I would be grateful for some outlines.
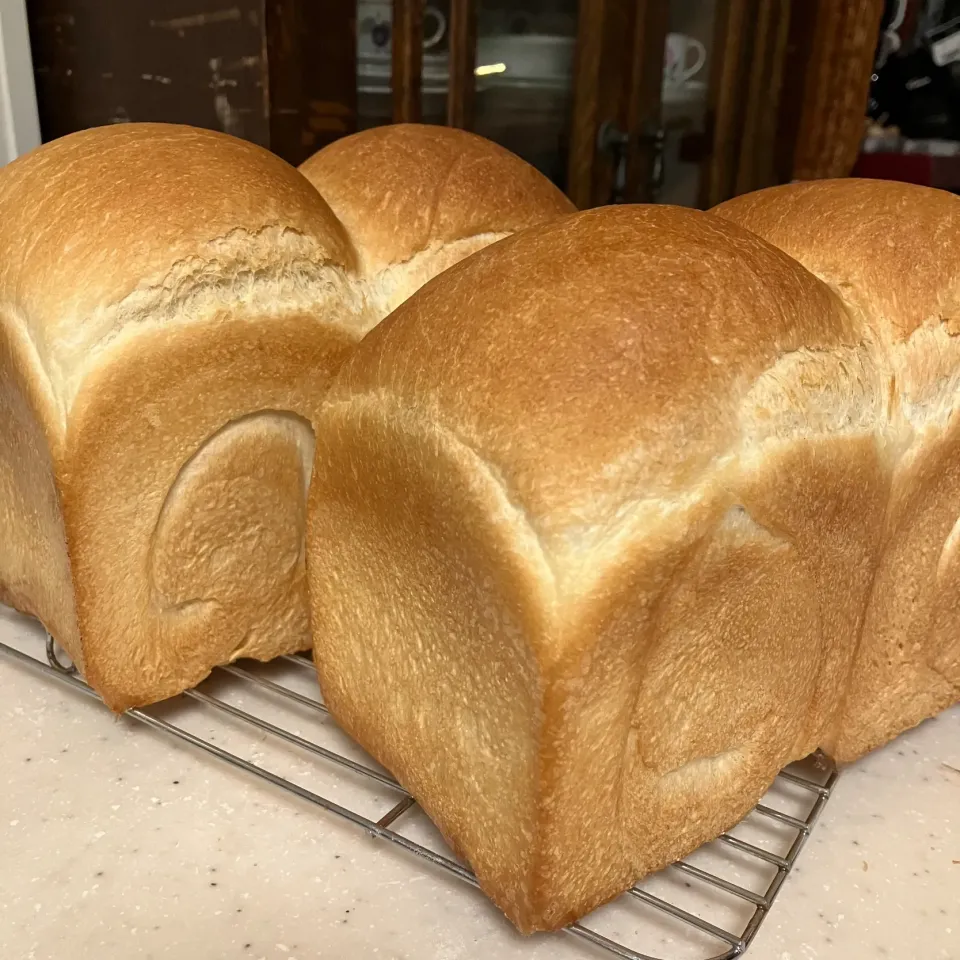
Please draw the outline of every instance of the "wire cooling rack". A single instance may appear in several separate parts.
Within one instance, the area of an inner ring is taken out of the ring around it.
[[[128,710],[128,716],[163,734],[173,737],[331,813],[415,856],[464,883],[477,887],[473,872],[450,853],[411,796],[337,728],[320,698],[311,661],[297,654],[266,664],[244,661],[218,668],[200,687],[150,708]],[[553,936],[578,938],[584,958],[610,956],[631,960],[729,960],[745,953],[778,895],[833,788],[838,773],[819,753],[782,771],[764,798],[736,828],[638,885],[615,901]],[[58,656],[52,639],[47,638],[46,661],[0,641],[1,654],[100,702],[95,692]],[[287,771],[281,757],[265,758],[264,746],[270,744],[298,755],[298,765],[328,775],[324,794]]]

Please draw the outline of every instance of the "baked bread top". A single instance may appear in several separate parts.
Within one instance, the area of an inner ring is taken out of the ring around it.
[[[573,209],[560,192],[528,164],[483,139],[459,131],[412,127],[367,132],[335,144],[306,163],[335,204],[336,212],[308,178],[265,149],[225,134],[179,125],[140,123],[90,129],[51,142],[9,164],[0,174],[0,304],[6,332],[31,370],[24,375],[38,387],[37,407],[45,406],[62,431],[80,383],[103,351],[148,325],[216,321],[217,316],[307,314],[346,328],[358,338],[428,278],[466,254],[522,226]],[[427,255],[410,263],[411,256],[422,249]]]
[[[575,208],[565,195],[530,165],[492,141],[461,130],[423,124],[402,124],[377,127],[337,140],[301,164],[300,171],[316,187],[345,226],[358,251],[364,271],[371,275],[434,247],[486,235],[506,235],[544,221],[545,210],[557,216],[573,212]]]
[[[61,412],[67,409],[85,370],[95,363],[98,350],[139,324],[201,319],[222,310],[261,306],[268,293],[277,311],[292,303],[308,309],[314,298],[307,283],[326,267],[351,270],[357,260],[342,227],[325,202],[295,170],[274,155],[247,142],[215,132],[176,125],[132,124],[89,129],[51,142],[11,163],[0,175],[0,302],[5,317],[19,328],[31,345]]]
[[[869,370],[855,390],[849,382],[863,372],[860,323],[821,282],[786,255],[749,232],[704,213],[668,206],[621,206],[585,212],[540,225],[485,249],[435,278],[371,332],[341,370],[329,402],[353,402],[359,393],[387,397],[454,434],[486,463],[561,567],[565,555],[578,565],[629,513],[645,503],[660,514],[693,495],[725,458],[771,436],[844,429],[851,415],[871,417],[877,410]]]
[[[709,211],[749,229],[793,257],[863,311],[865,318],[889,341],[905,340],[927,321],[944,321],[954,333],[960,332],[960,274],[955,268],[960,259],[960,197],[940,190],[900,182],[851,178],[788,184],[737,197]]]

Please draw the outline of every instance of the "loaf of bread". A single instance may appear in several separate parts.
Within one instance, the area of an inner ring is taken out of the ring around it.
[[[381,181],[384,171],[366,167],[367,138],[359,137],[315,162],[331,178],[340,162],[348,170],[335,195],[342,222],[307,178],[265,150],[225,135],[177,126],[132,124],[85,131],[44,146],[0,171],[0,599],[40,618],[114,710],[168,697],[202,680],[214,665],[245,656],[265,659],[310,645],[303,556],[306,496],[313,457],[312,421],[334,372],[360,338],[388,312],[399,296],[457,257],[446,240],[467,249],[572,208],[560,193],[519,159],[464,133],[447,132],[442,155],[479,153],[482,175],[472,178],[466,162],[453,172],[457,191],[444,190],[431,169],[410,166],[378,197],[364,191],[364,172]],[[386,222],[410,197],[446,228],[411,233],[392,248],[367,249],[368,236],[357,228],[371,218]],[[421,129],[399,130],[375,141],[399,140],[404,150],[435,156],[435,138]],[[522,210],[493,210],[502,195],[521,202]],[[488,180],[492,168],[508,189],[499,194]],[[524,187],[510,193],[514,175]]]
[[[379,300],[380,316],[384,316],[426,281],[469,254],[513,233],[575,209],[568,199],[538,171],[493,142],[462,130],[430,125],[404,124],[376,127],[333,142],[301,165],[300,171],[316,186],[354,241],[361,269]]]
[[[737,198],[714,209],[713,213],[746,227],[795,258],[836,292],[884,358],[888,389],[887,434],[892,470],[879,558],[873,574],[856,653],[843,684],[844,701],[823,747],[841,762],[853,759],[960,700],[960,338],[960,197],[942,191],[896,182],[849,179],[786,185]]]
[[[738,822],[771,784],[780,768],[824,745],[848,758],[959,697],[952,524],[960,513],[951,413],[959,363],[949,341],[957,241],[946,217],[860,238],[854,224],[873,214],[846,196],[836,198],[834,247],[809,255],[835,290],[782,251],[721,216],[667,207],[609,207],[542,224],[475,254],[428,283],[369,334],[340,370],[317,424],[317,455],[308,503],[307,564],[317,670],[327,704],[342,726],[398,777],[474,869],[482,887],[523,932],[561,927]],[[885,323],[902,323],[916,309],[923,352],[897,359],[866,307],[883,304]],[[943,609],[907,635],[903,607],[943,582]],[[819,241],[808,210],[797,211],[798,234]],[[928,509],[937,517],[937,536],[926,534]]]

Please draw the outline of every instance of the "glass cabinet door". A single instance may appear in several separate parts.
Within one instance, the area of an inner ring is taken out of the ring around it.
[[[473,130],[503,145],[539,169],[562,189],[566,189],[570,124],[572,108],[578,4],[575,0],[526,0],[522,4],[504,0],[480,0],[477,17],[476,84]]]
[[[543,172],[581,206],[638,201],[694,206],[707,202],[756,177],[757,157],[770,152],[771,106],[776,109],[778,77],[782,76],[790,19],[803,19],[795,0],[596,0],[356,0],[358,127],[362,129],[409,115],[412,89],[413,113],[426,123],[462,125],[505,146]],[[419,112],[416,107],[417,72],[402,65],[397,75],[399,108],[396,113],[391,86],[395,7],[404,21],[403,60],[408,66],[421,43]],[[422,29],[409,24],[422,15]]]
[[[391,80],[393,28],[392,21],[392,3],[388,0],[357,0],[357,126],[360,130],[392,122],[392,103]],[[423,9],[423,49],[421,95],[422,120],[426,123],[443,124],[445,120],[449,69],[449,28],[448,3],[428,1]]]
[[[521,4],[509,0],[477,0],[476,9],[475,89],[473,131],[500,143],[535,166],[564,189],[573,85],[573,68],[577,29],[577,0],[527,0]],[[357,124],[359,129],[392,122],[391,80],[392,6],[389,0],[357,0]],[[449,70],[449,0],[426,0],[423,11],[423,49],[421,91],[422,122],[443,124],[446,116]]]
[[[662,172],[655,199],[663,203],[694,207],[699,204],[701,189],[701,164],[699,156],[687,148],[690,143],[700,142],[706,133],[708,108],[708,86],[714,51],[714,24],[716,0],[673,0],[670,4],[669,28],[664,49],[661,119],[664,136],[662,146]]]

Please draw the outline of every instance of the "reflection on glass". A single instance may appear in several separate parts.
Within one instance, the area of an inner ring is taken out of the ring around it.
[[[577,24],[577,0],[479,0],[478,9],[476,64],[476,96],[474,130],[514,151],[564,188],[572,96],[573,64]],[[360,129],[391,122],[391,0],[357,0],[358,124]],[[449,0],[427,0],[424,9],[424,47],[422,71],[422,112],[424,123],[445,123],[449,57]]]
[[[713,41],[716,1],[712,0],[670,0],[669,32],[664,53],[662,100],[663,123],[667,133],[664,157],[664,182],[659,197],[660,202],[695,207],[699,201],[701,166],[699,159],[688,161],[681,159],[681,138],[695,132],[704,133],[707,120],[707,90]]]
[[[573,74],[578,22],[578,0],[476,0],[477,18],[474,130],[522,156],[565,190],[573,95]],[[663,202],[695,205],[699,193],[700,162],[681,160],[681,140],[685,135],[705,129],[706,93],[710,69],[716,0],[663,0],[669,3],[669,30],[663,55],[662,120],[666,135],[663,157],[665,176],[659,198]],[[357,0],[358,125],[361,129],[391,122],[392,3],[388,0]],[[423,0],[422,116],[425,123],[445,123],[449,69],[449,0]]]
[[[359,129],[390,123],[392,119],[391,81],[392,41],[392,5],[390,0],[357,0],[357,68],[358,124]],[[424,122],[442,124],[445,119],[448,72],[448,2],[429,1],[424,6],[424,47],[422,69],[422,113]]]
[[[538,168],[562,188],[566,186],[566,170],[573,88],[573,68],[577,26],[577,0],[482,0],[479,4],[476,79],[475,132],[500,143]]]

